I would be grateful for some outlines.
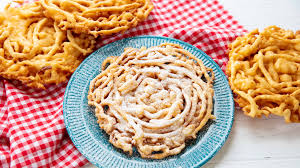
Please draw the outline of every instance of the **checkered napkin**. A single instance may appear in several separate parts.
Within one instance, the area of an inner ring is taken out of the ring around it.
[[[71,141],[66,131],[63,119],[63,109],[62,105],[64,93],[67,83],[61,84],[57,86],[48,86],[46,90],[31,89],[16,81],[10,81],[0,78],[0,167],[78,167],[82,166],[88,162],[77,150]],[[119,39],[132,36],[143,35],[156,35],[172,37],[189,43],[197,47],[202,50],[215,60],[224,71],[228,58],[226,54],[227,44],[231,42],[238,36],[242,35],[246,31],[228,13],[217,1],[197,0],[152,0],[155,7],[146,21],[124,33],[103,38],[99,44],[101,46]]]

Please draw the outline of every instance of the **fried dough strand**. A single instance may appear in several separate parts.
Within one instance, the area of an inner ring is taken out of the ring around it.
[[[95,37],[114,34],[114,33],[123,32],[128,29],[136,26],[140,22],[146,19],[153,8],[153,6],[150,0],[84,0],[41,0],[41,3],[45,10],[45,15],[50,18],[54,19],[58,25],[62,30],[66,30],[70,29],[76,33],[86,33],[94,35]]]
[[[146,49],[144,46],[140,49],[134,48],[126,48],[123,54],[118,57],[109,57],[103,63],[102,67],[103,71],[91,81],[88,96],[88,104],[95,107],[95,114],[98,119],[99,126],[107,132],[110,136],[110,141],[114,146],[132,154],[134,145],[136,147],[143,158],[161,159],[171,155],[175,155],[179,153],[184,149],[186,140],[191,139],[195,139],[198,131],[206,124],[208,120],[215,118],[212,114],[213,102],[213,85],[214,75],[211,69],[205,67],[202,61],[177,44],[166,43]],[[106,64],[110,64],[107,68]]]
[[[95,40],[93,36],[85,34],[75,34],[68,30],[68,31],[61,30],[57,24],[51,19],[45,17],[43,13],[43,9],[39,2],[24,5],[18,8],[11,7],[8,5],[0,16],[0,76],[10,79],[16,79],[31,87],[40,88],[45,88],[44,84],[58,84],[64,82],[68,78],[84,59],[86,55],[92,52],[94,48]]]
[[[253,117],[260,117],[264,115],[274,114],[283,117],[287,123],[294,122],[300,122],[300,110],[299,106],[300,100],[300,34],[289,30],[285,30],[275,26],[270,26],[260,32],[256,29],[243,37],[239,37],[231,44],[229,46],[230,51],[229,56],[229,61],[227,69],[230,84],[233,91],[237,96],[235,99],[246,115]]]

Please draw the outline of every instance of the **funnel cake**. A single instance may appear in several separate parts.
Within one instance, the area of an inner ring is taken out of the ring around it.
[[[201,60],[200,60],[177,44],[166,43],[146,49],[144,46],[140,49],[132,48],[126,48],[123,54],[118,57],[109,57],[103,64],[103,71],[95,78],[91,82],[88,97],[88,104],[95,107],[95,114],[98,119],[99,126],[110,136],[109,141],[116,147],[132,154],[134,145],[143,158],[160,159],[180,153],[185,147],[187,139],[195,139],[199,130],[206,124],[208,120],[215,118],[212,114],[213,102],[213,85],[214,75],[211,69],[204,66]]]
[[[263,115],[273,114],[284,117],[286,122],[300,122],[300,109],[299,105],[300,101],[300,34],[289,30],[285,30],[275,26],[270,26],[259,32],[257,29],[242,37],[238,37],[229,47],[229,61],[227,69],[230,84],[233,91],[236,95],[235,101],[238,103],[246,115],[253,117],[260,117]]]
[[[95,37],[114,34],[114,33],[123,32],[128,29],[136,26],[140,22],[146,19],[153,8],[153,6],[150,0],[41,0],[41,3],[45,10],[45,15],[50,18],[54,19],[58,25],[62,30],[67,30],[69,29],[77,33],[85,33],[94,35]]]
[[[61,30],[58,26],[52,19],[46,18],[43,14],[43,9],[37,1],[36,3],[28,4],[22,6],[18,8],[7,6],[4,12],[0,14],[0,75],[8,79],[16,79],[31,87],[40,88],[45,88],[44,84],[58,84],[67,81],[67,79],[75,70],[83,60],[87,54],[91,53],[94,48],[95,40],[93,36],[85,34],[76,34],[68,30],[68,31]]]

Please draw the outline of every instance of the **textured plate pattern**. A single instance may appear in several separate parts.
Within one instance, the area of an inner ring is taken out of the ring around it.
[[[208,56],[203,52],[195,47],[182,41],[165,37],[149,36],[139,36],[137,37],[123,39],[109,44],[99,49],[89,56],[75,71],[68,84],[65,94],[63,106],[64,119],[67,130],[73,142],[77,148],[90,162],[99,167],[108,168],[128,168],[126,167],[135,168],[139,167],[146,168],[189,168],[201,166],[214,156],[224,143],[230,131],[233,122],[234,108],[233,97],[227,79],[217,64]],[[121,55],[126,47],[134,47],[139,48],[143,46],[149,47],[158,45],[166,42],[179,44],[184,48],[202,60],[205,65],[213,69],[216,78],[214,85],[215,94],[214,99],[214,113],[216,120],[209,122],[198,134],[197,139],[190,142],[186,148],[179,155],[171,156],[161,160],[141,159],[137,151],[133,152],[133,156],[129,156],[109,143],[107,134],[101,130],[96,121],[92,107],[89,107],[87,103],[87,95],[90,81],[100,73],[101,65],[102,61],[109,56],[117,56]]]

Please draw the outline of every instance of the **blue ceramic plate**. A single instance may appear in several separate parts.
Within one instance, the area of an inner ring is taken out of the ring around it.
[[[137,168],[141,167],[146,168],[191,168],[201,166],[211,159],[222,146],[229,135],[233,121],[234,111],[234,104],[232,94],[227,79],[222,71],[216,63],[208,56],[204,52],[189,44],[172,38],[153,36],[138,36],[124,39],[111,43],[97,50],[86,59],[82,63],[73,74],[69,82],[65,93],[63,105],[63,112],[65,124],[70,137],[77,148],[90,162],[99,167],[106,168]],[[215,92],[214,99],[214,110],[213,112],[216,117],[215,121],[209,121],[205,127],[199,131],[197,139],[190,142],[184,150],[180,154],[160,160],[142,159],[136,150],[131,157],[125,153],[111,145],[108,140],[108,135],[103,131],[99,127],[92,107],[89,107],[87,97],[90,81],[100,73],[101,65],[103,60],[110,56],[117,56],[121,55],[126,47],[130,47],[139,48],[143,46],[149,47],[158,45],[166,42],[179,44],[184,48],[202,60],[206,66],[212,68],[215,74],[215,78],[214,88]]]

